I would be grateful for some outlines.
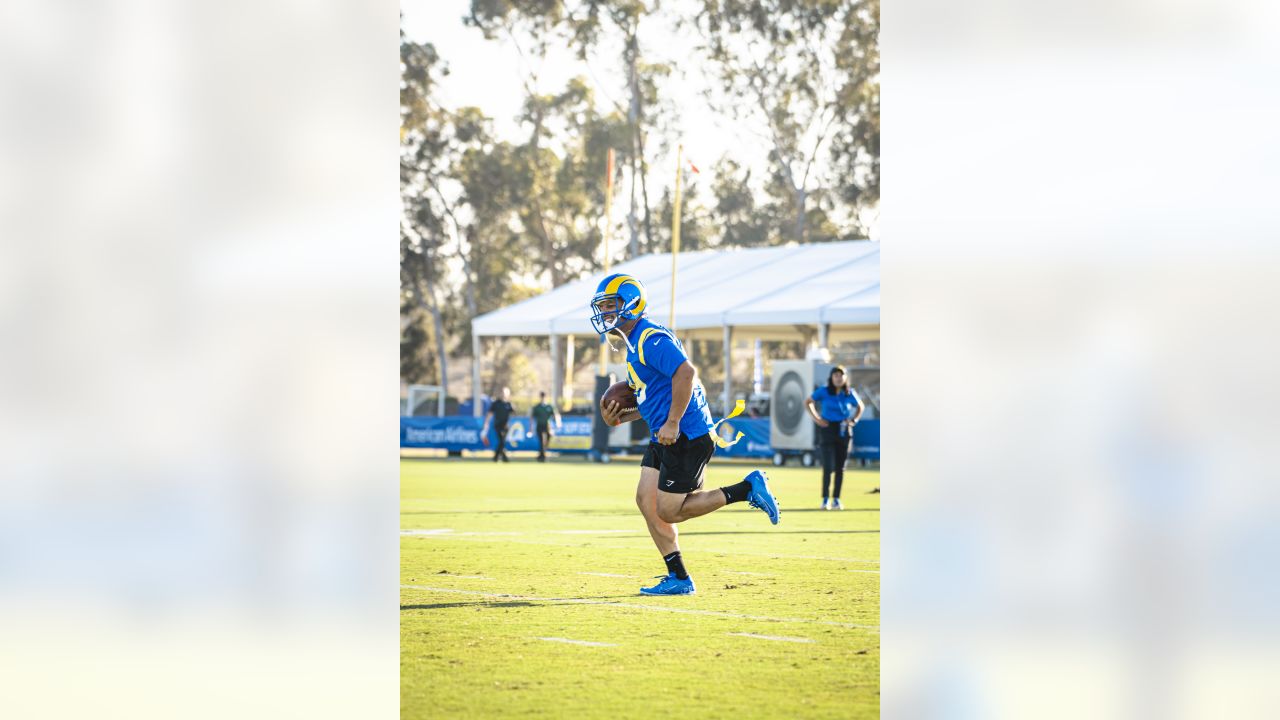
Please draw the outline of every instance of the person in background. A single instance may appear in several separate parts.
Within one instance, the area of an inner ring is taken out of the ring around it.
[[[552,405],[546,402],[546,392],[542,390],[539,394],[539,403],[532,409],[530,417],[531,423],[536,429],[539,442],[539,453],[537,458],[538,462],[546,462],[546,450],[553,435],[550,426],[550,420],[554,418],[556,430],[561,429],[561,418],[557,409]]]
[[[495,462],[510,462],[505,450],[505,445],[508,428],[508,422],[513,412],[513,407],[510,402],[510,391],[509,387],[503,387],[500,398],[492,402],[484,422],[481,437],[487,439],[488,430],[491,420],[498,439],[493,460]]]
[[[823,466],[822,485],[822,510],[842,510],[840,498],[844,469],[852,436],[852,429],[862,415],[863,408],[856,395],[847,385],[844,368],[836,365],[830,372],[826,386],[817,388],[806,402],[806,408],[819,428],[819,448]],[[833,474],[834,478],[833,494],[828,493]]]

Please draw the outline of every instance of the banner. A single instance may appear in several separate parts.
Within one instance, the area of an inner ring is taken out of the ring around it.
[[[489,428],[487,446],[481,442],[480,433],[484,419],[467,416],[446,416],[442,417],[401,417],[400,447],[445,449],[450,451],[467,450],[478,451],[491,450],[498,440],[494,427]],[[591,437],[591,418],[587,416],[564,416],[561,427],[558,431],[553,422],[551,426],[553,434],[548,450],[566,453],[585,452],[589,449]],[[538,439],[529,417],[513,416],[509,422],[506,446],[508,450],[538,451]]]
[[[401,447],[480,451],[491,450],[498,438],[493,428],[489,429],[489,445],[482,444],[480,437],[483,419],[466,416],[447,416],[443,417],[401,417]],[[739,431],[745,435],[737,444],[716,451],[716,455],[726,457],[772,457],[773,450],[770,444],[770,418],[749,418],[739,417],[724,421],[719,427],[719,436],[731,441]],[[548,449],[559,453],[586,453],[591,447],[592,418],[588,416],[564,416],[559,430],[552,424],[553,435]],[[880,458],[880,420],[863,420],[855,426],[850,458],[876,460]],[[507,449],[515,451],[538,451],[538,440],[529,416],[513,416],[508,424]]]
[[[591,416],[563,416],[561,426],[558,430],[553,422],[549,425],[553,434],[547,450],[564,453],[586,453],[590,448],[591,442],[592,420]],[[513,416],[509,422],[506,443],[507,450],[521,450],[537,452],[538,448],[538,439],[535,426],[529,417]],[[497,440],[496,433],[491,426],[489,433],[490,449]]]
[[[459,450],[484,450],[480,437],[480,431],[483,425],[483,419],[467,416],[446,416],[442,417],[401,417],[400,432],[400,447],[421,448],[436,448],[454,451]]]
[[[773,450],[770,444],[770,418],[756,418],[738,417],[726,420],[719,425],[718,433],[723,440],[732,441],[739,431],[745,435],[739,442],[727,448],[717,449],[716,455],[727,457],[772,457]]]
[[[860,421],[854,428],[853,445],[849,457],[857,459],[880,460],[880,419],[872,419]]]

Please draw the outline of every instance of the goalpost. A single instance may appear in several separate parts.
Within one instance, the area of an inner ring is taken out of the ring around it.
[[[431,385],[416,385],[409,385],[408,394],[404,406],[401,410],[401,415],[406,417],[413,416],[420,405],[428,401],[433,394],[436,398],[436,416],[445,416],[445,395],[441,386]]]

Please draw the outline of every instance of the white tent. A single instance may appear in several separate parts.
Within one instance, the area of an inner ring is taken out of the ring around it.
[[[732,335],[772,340],[815,340],[824,347],[832,337],[874,340],[879,338],[879,242],[847,241],[784,247],[714,250],[678,254],[674,324],[671,317],[672,261],[670,253],[647,255],[614,266],[610,272],[631,274],[645,283],[650,317],[661,324],[672,325],[680,338],[723,338],[726,369],[729,364]],[[534,336],[593,335],[588,304],[605,272],[601,272],[533,298],[473,319],[473,387],[478,401],[480,383],[481,338],[499,336]],[[560,397],[558,342],[553,342],[553,397]],[[725,398],[731,392],[726,379]]]

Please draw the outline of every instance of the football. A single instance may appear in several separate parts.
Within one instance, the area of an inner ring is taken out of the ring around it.
[[[617,402],[621,408],[625,409],[632,408],[637,408],[637,400],[634,392],[626,382],[617,382],[609,387],[602,396],[601,401],[601,409],[609,401]],[[627,414],[628,419],[634,419],[629,412]]]

